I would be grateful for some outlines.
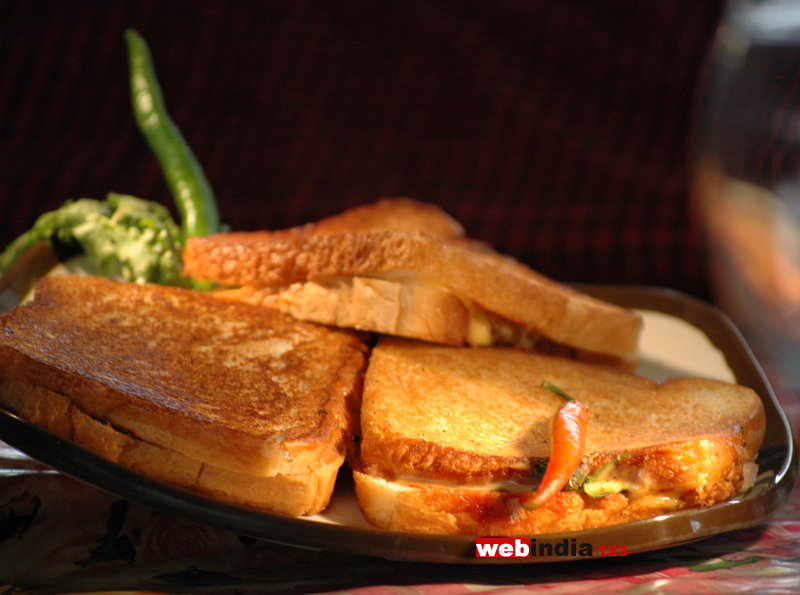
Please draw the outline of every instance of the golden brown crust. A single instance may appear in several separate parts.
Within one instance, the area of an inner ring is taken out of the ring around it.
[[[566,287],[511,259],[488,250],[475,250],[428,235],[389,231],[322,235],[300,235],[262,242],[237,242],[229,238],[217,236],[189,239],[184,254],[184,274],[232,286],[248,285],[280,287],[315,279],[340,276],[376,277],[417,284],[428,284],[446,289],[467,303],[558,342],[589,351],[626,358],[635,355],[641,323],[640,317],[632,311],[607,304]]]
[[[672,379],[661,384],[639,376],[548,355],[528,353],[506,348],[459,349],[383,337],[373,350],[365,382],[362,407],[361,465],[366,473],[389,478],[415,477],[469,484],[531,476],[536,463],[550,458],[549,423],[564,400],[540,385],[546,379],[588,406],[591,416],[586,444],[590,475],[607,462],[625,454],[619,469],[645,469],[650,482],[660,490],[676,489],[697,483],[699,478],[740,474],[743,464],[754,458],[764,437],[765,423],[763,404],[752,390],[728,383],[696,378]]]
[[[57,277],[41,280],[34,302],[0,318],[0,378],[26,381],[69,398],[91,417],[102,420],[146,442],[234,472],[265,476],[278,474],[316,460],[331,461],[339,459],[355,428],[366,347],[355,334],[299,322],[273,310],[174,288],[117,283],[94,277]]]
[[[236,232],[221,234],[215,237],[220,241],[255,242],[308,235],[316,235],[393,230],[411,233],[422,233],[450,241],[467,242],[478,248],[481,244],[466,239],[462,225],[437,206],[408,198],[383,198],[374,203],[358,206],[315,222],[283,230],[267,231]]]
[[[461,224],[437,206],[407,198],[385,198],[374,203],[351,208],[341,213],[321,220],[310,226],[314,234],[326,234],[392,230],[413,233],[422,233],[445,239],[458,239],[464,237],[464,230]]]
[[[178,453],[135,438],[115,428],[109,423],[97,420],[86,414],[65,396],[33,384],[27,380],[0,378],[0,401],[26,419],[111,461],[157,480],[225,502],[260,510],[292,516],[314,514],[325,508],[329,502],[338,470],[343,461],[343,457],[329,461],[320,461],[315,468],[305,470],[298,474],[280,474],[270,477],[260,477],[231,471],[190,458]]]
[[[184,274],[232,286],[249,286],[260,292],[265,288],[284,288],[307,282],[329,283],[331,279],[346,277],[374,278],[408,288],[450,293],[464,305],[453,309],[422,298],[407,302],[417,312],[422,323],[409,326],[381,322],[376,328],[367,321],[352,322],[327,315],[326,323],[448,344],[473,342],[465,327],[463,308],[503,321],[503,328],[523,336],[545,336],[548,340],[577,350],[583,360],[608,362],[625,368],[634,360],[641,322],[635,313],[593,299],[565,287],[465,236],[462,226],[436,206],[407,199],[384,199],[374,204],[357,207],[313,224],[281,231],[237,233],[190,239],[184,253]],[[318,300],[302,301],[291,295],[293,315],[301,319],[319,321],[327,308],[318,306]],[[390,302],[388,316],[399,307],[399,302]],[[341,300],[337,292],[326,297],[331,301]],[[280,299],[272,299],[270,305],[280,304]]]
[[[698,506],[693,489],[670,498],[658,495],[634,499],[623,493],[594,498],[575,492],[562,492],[536,511],[526,511],[520,504],[520,494],[477,489],[454,488],[438,485],[391,482],[356,471],[354,476],[357,499],[366,518],[375,525],[389,530],[461,535],[498,535],[537,534],[583,530],[647,518],[661,514]],[[739,489],[740,480],[719,482],[715,486],[714,500],[704,498],[702,506],[731,498]]]

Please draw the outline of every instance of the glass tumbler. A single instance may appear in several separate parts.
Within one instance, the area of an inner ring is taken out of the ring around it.
[[[737,325],[767,372],[788,388],[800,388],[800,1],[779,1],[731,0],[717,33],[698,105],[696,156],[693,195],[707,240],[711,284],[715,302]]]

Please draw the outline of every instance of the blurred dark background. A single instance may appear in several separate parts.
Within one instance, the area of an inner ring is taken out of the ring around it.
[[[701,237],[689,201],[691,117],[702,66],[722,8],[718,0],[567,0],[435,1],[431,0],[97,1],[1,1],[0,6],[0,244],[4,246],[31,226],[37,215],[75,197],[103,198],[109,190],[173,205],[171,196],[130,109],[124,29],[132,26],[148,40],[170,114],[196,152],[216,193],[223,220],[235,229],[281,228],[302,223],[386,196],[408,196],[440,205],[463,223],[469,234],[561,281],[646,284],[670,287],[707,299],[708,291]]]

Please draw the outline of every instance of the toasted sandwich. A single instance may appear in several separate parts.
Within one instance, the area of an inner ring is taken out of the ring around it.
[[[631,368],[636,360],[637,343],[642,321],[635,312],[603,302],[551,280],[522,264],[464,236],[462,227],[438,208],[405,199],[383,201],[334,216],[319,223],[283,231],[223,234],[189,239],[184,251],[183,274],[230,288],[229,296],[272,306],[298,319],[451,345],[478,345],[505,344],[546,351]]]
[[[357,333],[301,322],[274,310],[178,288],[117,282],[91,276],[57,276],[43,278],[36,287],[34,300],[0,317],[0,405],[23,418],[115,462],[156,479],[233,504],[288,515],[314,514],[327,506],[338,471],[352,445],[357,426],[367,348]]]
[[[481,244],[467,238],[463,226],[438,206],[408,198],[384,198],[373,203],[358,206],[308,224],[284,230],[272,231],[238,232],[218,235],[222,238],[230,238],[239,241],[270,239],[282,236],[315,235],[324,235],[346,233],[384,231],[394,231],[426,234],[445,240],[472,244],[477,248]]]
[[[759,397],[750,389],[725,382],[696,378],[671,379],[661,383],[636,375],[565,358],[496,346],[473,349],[449,347],[396,338],[382,338],[372,352],[363,393],[360,454],[354,473],[357,498],[364,517],[379,527],[394,530],[445,534],[514,535],[581,530],[645,518],[684,509],[709,506],[728,499],[754,479],[754,462],[765,433],[765,412]],[[584,455],[568,486],[536,511],[525,507],[537,486],[551,454],[549,425],[564,399],[541,385],[545,380],[587,406],[591,416]]]

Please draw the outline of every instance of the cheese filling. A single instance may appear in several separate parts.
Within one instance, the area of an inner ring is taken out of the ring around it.
[[[678,489],[665,492],[653,490],[652,486],[653,482],[651,477],[633,470],[635,472],[610,478],[604,478],[588,483],[584,483],[580,490],[567,490],[575,492],[582,491],[592,498],[599,498],[612,494],[624,493],[632,500],[655,496],[661,497],[671,500],[679,500],[681,495],[692,488]],[[529,493],[537,491],[538,483],[525,483],[509,480],[500,480],[483,483],[471,484],[460,484],[455,482],[410,476],[400,476],[393,479],[395,483],[410,486],[414,485],[421,486],[428,485],[467,490],[485,490],[508,493]]]
[[[656,499],[662,502],[665,510],[677,508],[684,493],[698,486],[683,486],[670,490],[655,490],[656,478],[641,468],[617,465],[614,461],[603,467],[593,476],[578,480],[575,488],[568,488],[564,491],[582,492],[593,498],[600,498],[608,495],[623,493],[631,500]],[[456,482],[411,476],[398,476],[392,480],[402,485],[428,485],[467,490],[485,490],[508,493],[534,493],[538,487],[539,482],[535,480],[527,482],[523,480],[501,480],[472,484],[460,484]],[[744,482],[742,489],[748,489],[754,485],[758,467],[757,463],[748,463],[744,465]]]

